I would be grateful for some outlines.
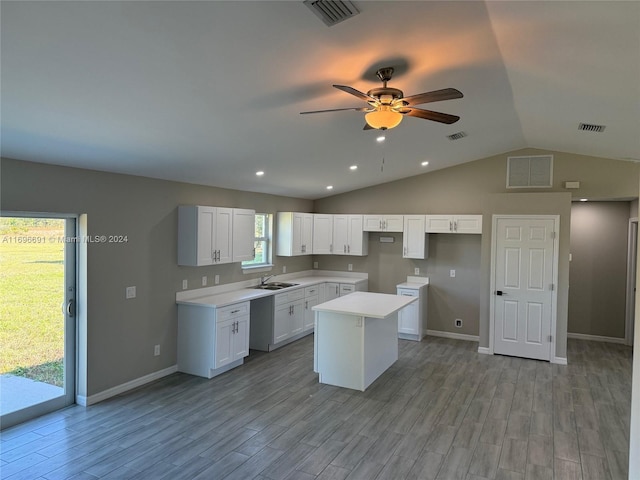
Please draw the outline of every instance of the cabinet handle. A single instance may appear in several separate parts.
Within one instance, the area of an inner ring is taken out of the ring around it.
[[[339,288],[337,284],[336,287],[336,296],[339,292]]]
[[[379,229],[382,230],[383,230],[383,222],[381,219],[379,222]]]
[[[256,250],[254,247],[253,249],[253,259],[255,259],[256,254]]]
[[[234,314],[240,312],[240,310],[239,309],[231,311],[231,314]]]
[[[457,221],[454,221],[454,231],[457,231]]]
[[[346,245],[343,245],[343,253],[346,253]]]
[[[347,245],[347,253],[350,253],[350,245]]]
[[[407,247],[405,247],[407,246],[403,247],[403,255],[405,255],[406,257],[407,251]]]
[[[386,224],[386,220],[384,220],[382,221],[383,229],[384,230],[386,230],[387,226]]]
[[[453,223],[452,221],[448,222],[450,223],[450,231],[453,231]]]
[[[308,301],[305,301],[305,309],[308,310]]]

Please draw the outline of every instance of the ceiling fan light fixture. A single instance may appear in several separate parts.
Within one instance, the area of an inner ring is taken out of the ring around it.
[[[365,119],[368,125],[376,129],[385,130],[394,128],[402,122],[403,115],[394,111],[388,106],[382,105],[376,110],[365,115]]]

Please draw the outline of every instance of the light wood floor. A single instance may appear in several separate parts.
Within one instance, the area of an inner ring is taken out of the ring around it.
[[[422,342],[401,341],[401,359],[364,393],[319,384],[312,370],[313,345],[312,336],[269,354],[254,353],[245,365],[210,381],[177,373],[140,389],[87,408],[72,407],[2,432],[1,477],[11,479],[241,479],[364,479],[585,479],[627,479],[631,373],[631,348],[618,345],[569,340],[569,367],[508,357],[479,355],[476,343],[429,337]]]

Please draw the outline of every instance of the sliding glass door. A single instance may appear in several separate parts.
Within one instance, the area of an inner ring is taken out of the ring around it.
[[[0,386],[2,393],[0,397],[0,426],[4,428],[74,403],[75,395],[75,360],[76,236],[76,218],[59,218],[39,216],[1,216],[0,221]]]

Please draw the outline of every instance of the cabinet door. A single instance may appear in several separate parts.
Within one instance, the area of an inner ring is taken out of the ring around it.
[[[235,319],[235,332],[232,336],[232,358],[234,361],[245,357],[249,354],[249,319],[248,315],[243,317],[239,317]]]
[[[313,214],[302,214],[301,225],[301,246],[302,254],[312,254],[313,250],[313,226],[314,218]]]
[[[232,263],[232,238],[233,232],[232,228],[233,216],[233,208],[228,208],[216,207],[216,218],[214,234],[214,248],[218,253],[216,263]]]
[[[459,215],[453,217],[454,227],[454,232],[462,234],[482,234],[482,215]]]
[[[290,336],[298,335],[303,332],[304,326],[304,316],[305,312],[304,307],[304,300],[301,299],[291,304],[290,323]]]
[[[233,209],[233,225],[232,229],[233,233],[233,245],[232,252],[233,262],[240,262],[254,259],[255,219],[255,211],[246,209]]]
[[[291,303],[287,303],[276,307],[275,306],[274,315],[273,343],[276,344],[290,337],[291,335]]]
[[[216,223],[216,207],[198,206],[197,211],[197,266],[214,264],[214,256],[215,244],[214,231]]]
[[[363,215],[348,215],[348,229],[347,252],[348,255],[367,255],[368,251],[368,233],[363,231]]]
[[[340,284],[338,283],[332,282],[329,282],[325,283],[325,291],[324,300],[325,302],[339,297],[340,295]]]
[[[233,333],[232,334],[234,320],[230,319],[216,323],[215,355],[215,361],[214,368],[219,368],[233,361],[232,341]]]
[[[428,233],[449,233],[453,232],[453,217],[450,215],[426,215],[425,218],[426,223],[425,226],[425,231]]]
[[[384,231],[389,232],[403,232],[404,224],[404,219],[403,215],[388,215],[383,218]]]
[[[425,215],[405,215],[404,220],[403,247],[403,258],[425,259],[427,257],[426,252],[427,247],[425,229]]]
[[[333,215],[333,249],[332,253],[335,255],[347,255],[347,248],[349,241],[349,215]]]
[[[398,312],[398,332],[400,333],[414,335],[419,335],[418,314],[418,306],[416,302],[408,305],[402,309]]]
[[[292,256],[303,255],[302,242],[303,213],[293,213],[292,224],[292,236],[291,240],[292,244]]]
[[[304,325],[303,330],[306,332],[314,329],[315,319],[315,313],[312,309],[312,307],[319,304],[319,296],[313,296],[305,299],[304,310]]]
[[[383,231],[383,217],[380,215],[363,215],[363,231],[369,231],[378,232]]]
[[[313,254],[332,254],[333,230],[333,215],[327,214],[313,214],[313,231],[312,250]]]

